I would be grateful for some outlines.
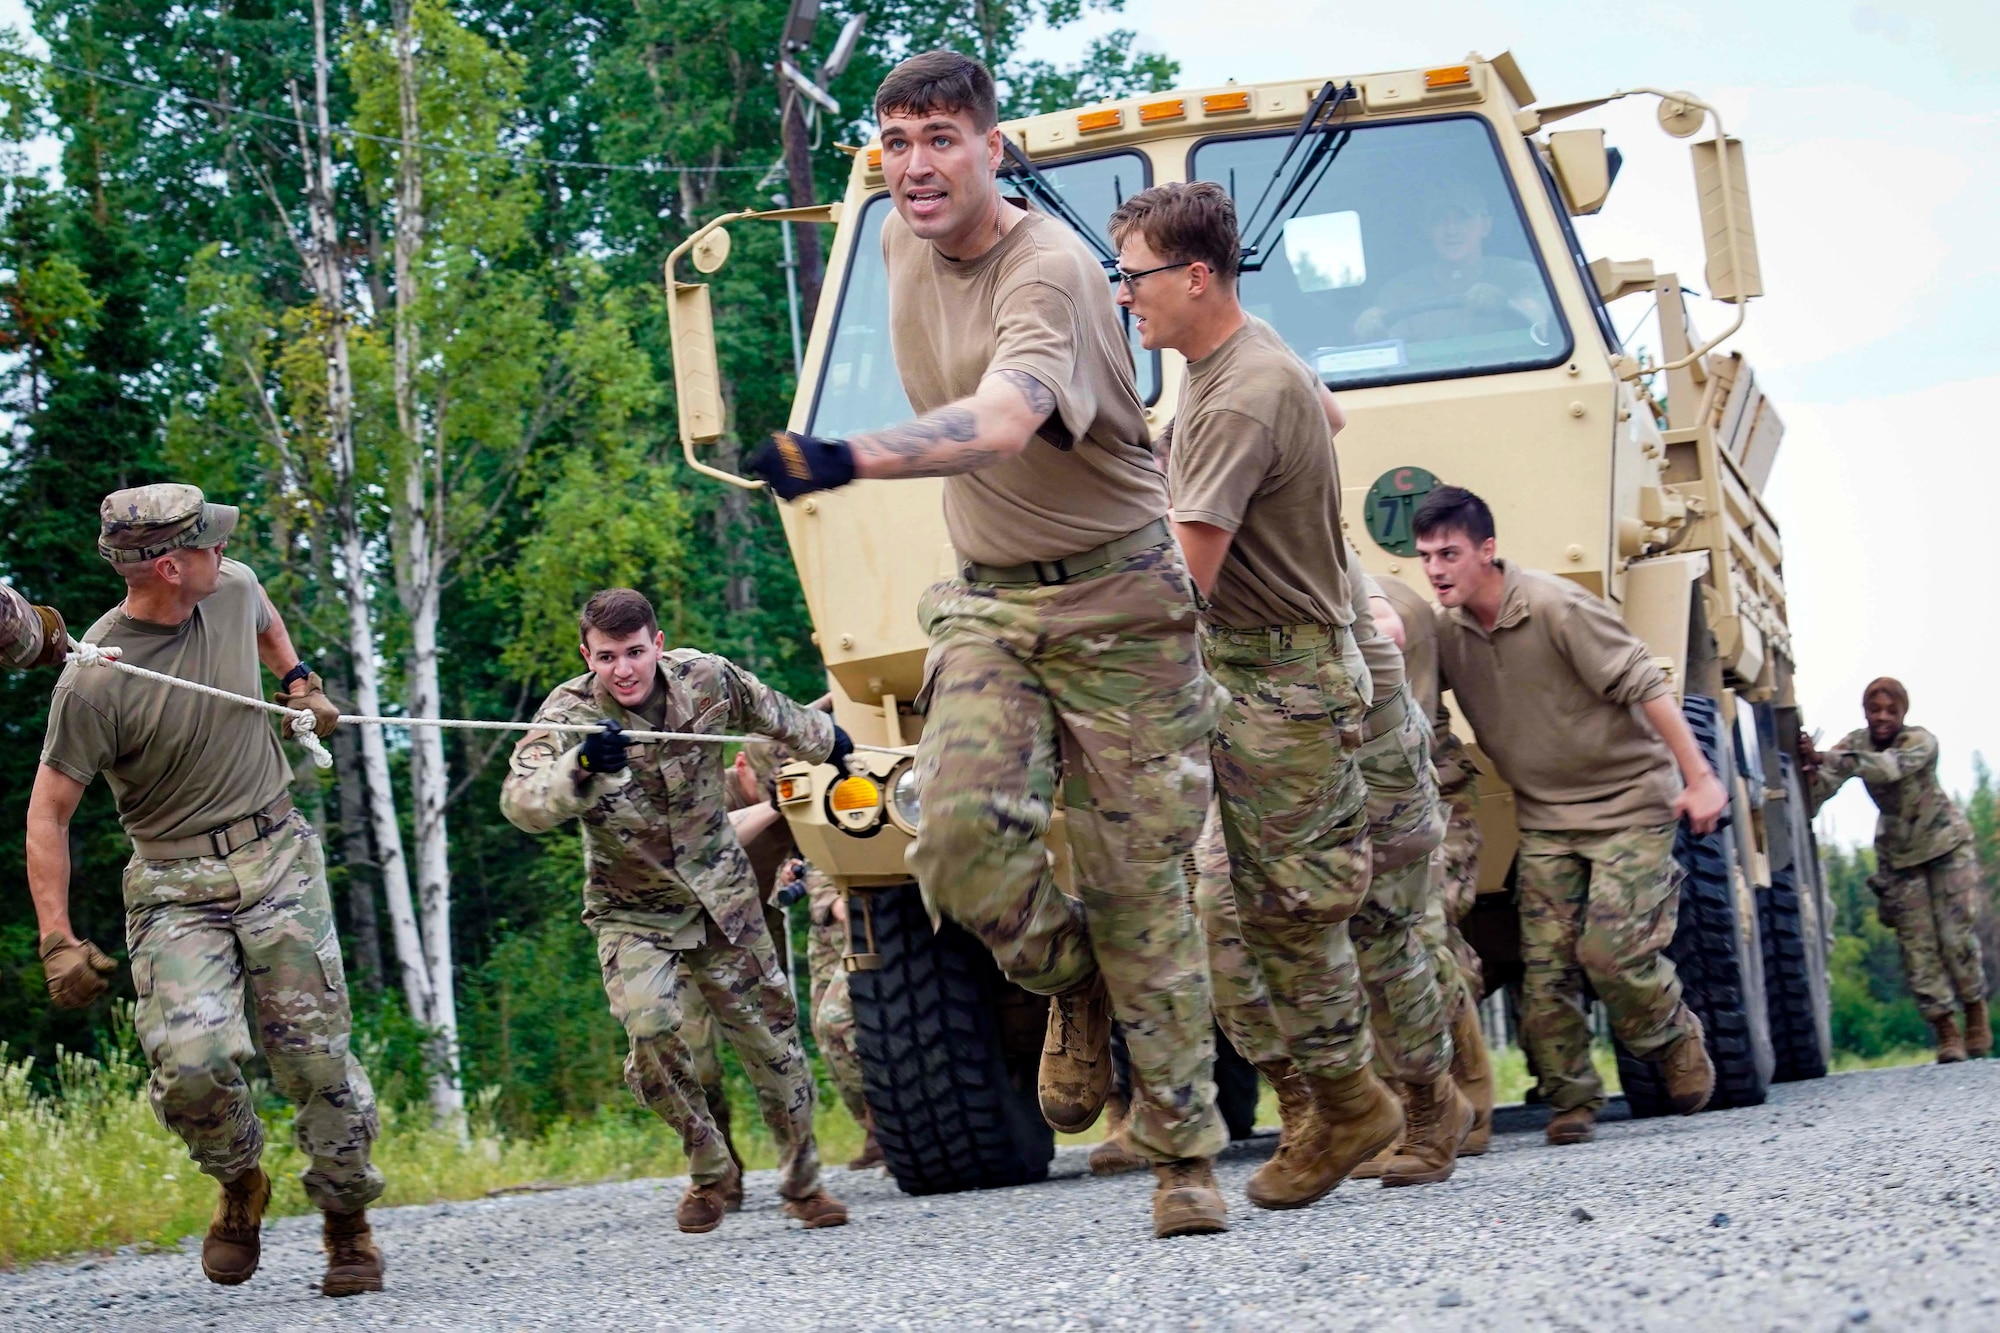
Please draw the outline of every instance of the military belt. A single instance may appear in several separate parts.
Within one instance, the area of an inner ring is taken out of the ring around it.
[[[999,567],[967,562],[961,565],[961,577],[968,583],[1015,587],[1054,586],[1083,581],[1104,572],[1113,564],[1124,557],[1162,545],[1170,539],[1167,521],[1161,517],[1139,529],[1096,547],[1051,561],[1034,561],[1012,566]]]
[[[1409,716],[1409,699],[1405,688],[1399,685],[1391,695],[1368,710],[1364,716],[1362,724],[1362,734],[1364,742],[1376,739],[1400,728]]]
[[[294,807],[288,792],[266,806],[240,819],[205,833],[176,839],[154,840],[134,837],[132,841],[137,854],[146,860],[176,860],[207,856],[222,858],[268,836],[293,813]]]
[[[1210,641],[1227,643],[1263,652],[1273,657],[1303,649],[1330,648],[1340,647],[1344,638],[1352,636],[1347,626],[1312,624],[1305,624],[1242,629],[1204,624],[1202,635]]]

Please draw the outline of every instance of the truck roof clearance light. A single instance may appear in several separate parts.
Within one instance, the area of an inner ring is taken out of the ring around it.
[[[1150,124],[1180,119],[1186,115],[1185,99],[1175,98],[1159,101],[1140,104],[1138,111],[1141,124]]]
[[[1076,120],[1078,134],[1086,134],[1120,128],[1123,124],[1123,112],[1121,108],[1114,107],[1100,110],[1079,113]]]
[[[1426,90],[1433,90],[1466,86],[1472,82],[1471,68],[1467,64],[1458,66],[1438,67],[1426,70],[1424,76]]]
[[[880,170],[882,165],[882,149],[878,146],[867,149],[867,165],[870,170]]]
[[[1246,112],[1250,109],[1250,95],[1248,91],[1234,91],[1203,96],[1201,104],[1204,115],[1211,115]]]

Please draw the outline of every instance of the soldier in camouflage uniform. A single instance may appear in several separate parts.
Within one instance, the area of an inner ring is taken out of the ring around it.
[[[1935,1033],[1940,1064],[1989,1055],[1993,1045],[1981,951],[1976,929],[1983,884],[1972,831],[1964,815],[1937,779],[1939,744],[1930,731],[1907,724],[1908,694],[1900,682],[1884,676],[1868,684],[1862,701],[1868,725],[1845,736],[1822,754],[1804,740],[1801,753],[1811,776],[1811,803],[1814,812],[1850,778],[1860,777],[1880,812],[1875,839],[1876,871],[1869,883],[1877,896],[1879,917],[1896,932],[1907,986]]]
[[[1371,1069],[1371,998],[1379,1035],[1395,1043],[1394,1062],[1451,1093],[1435,980],[1415,932],[1422,896],[1363,916],[1374,902],[1368,788],[1357,759],[1369,694],[1368,672],[1356,643],[1353,576],[1339,531],[1340,486],[1333,435],[1345,419],[1322,383],[1269,325],[1245,314],[1235,292],[1240,245],[1229,195],[1211,182],[1159,186],[1136,194],[1111,215],[1110,229],[1123,271],[1158,274],[1119,290],[1149,347],[1173,348],[1188,357],[1188,377],[1165,444],[1176,530],[1203,598],[1201,652],[1209,673],[1227,694],[1211,750],[1230,871],[1235,922],[1206,928],[1210,940],[1240,939],[1264,986],[1286,1057],[1262,1068],[1278,1094],[1284,1124],[1278,1151],[1247,1183],[1250,1201],[1271,1209],[1309,1206],[1403,1132],[1403,1108]],[[1392,1004],[1442,1046],[1403,1041],[1405,1015]]]
[[[1212,788],[1205,752],[1217,705],[1195,642],[1195,593],[1165,520],[1167,489],[1151,451],[1128,344],[1095,256],[1062,221],[1008,203],[994,180],[1001,150],[993,77],[977,60],[937,50],[899,64],[876,93],[885,173],[896,212],[882,228],[895,363],[916,420],[838,440],[779,433],[745,463],[786,500],[862,478],[943,477],[944,515],[960,576],[928,589],[917,611],[932,645],[917,703],[927,714],[916,760],[924,807],[909,865],[935,907],[980,938],[1010,980],[1052,999],[1038,1087],[1044,1118],[1067,1133],[1095,1123],[1112,1085],[1110,1033],[1114,1007],[1131,1055],[1135,1096],[1129,1141],[1155,1165],[1154,1234],[1160,1237],[1226,1230],[1226,1209],[1211,1170],[1226,1133],[1215,1103],[1208,976],[1180,862],[1195,840]],[[1059,790],[1079,897],[1059,889],[1046,840]]]
[[[1476,769],[1465,746],[1450,729],[1450,713],[1441,705],[1434,610],[1429,600],[1398,577],[1375,579],[1370,602],[1381,625],[1390,626],[1401,653],[1404,685],[1419,715],[1431,719],[1430,752],[1447,818],[1443,843],[1432,853],[1431,888],[1419,932],[1432,957],[1452,1020],[1452,1076],[1475,1109],[1474,1129],[1459,1149],[1460,1157],[1483,1154],[1489,1148],[1494,1094],[1491,1065],[1475,1007],[1484,996],[1482,963],[1459,927],[1473,907],[1478,893],[1477,857],[1481,839],[1477,816]]]
[[[1441,684],[1452,689],[1485,751],[1514,791],[1521,841],[1518,864],[1523,965],[1522,1033],[1556,1111],[1546,1132],[1552,1144],[1581,1143],[1591,1139],[1603,1088],[1591,1062],[1584,983],[1604,1002],[1617,1035],[1637,1057],[1659,1064],[1672,1109],[1690,1115],[1707,1104],[1715,1082],[1700,1020],[1683,1001],[1679,976],[1663,951],[1674,935],[1680,872],[1673,856],[1677,822],[1684,817],[1696,834],[1713,831],[1729,801],[1651,653],[1603,600],[1571,581],[1498,560],[1492,512],[1482,499],[1461,488],[1440,485],[1419,505],[1412,522],[1419,553],[1443,611],[1434,617]]]
[[[808,966],[811,982],[811,1020],[814,1037],[836,1090],[853,1119],[866,1131],[863,1149],[847,1164],[849,1170],[861,1170],[882,1164],[883,1155],[863,1093],[863,1071],[856,1043],[854,1014],[849,987],[849,975],[842,961],[847,951],[847,903],[830,877],[808,862],[801,862],[799,872],[803,878],[809,915]]]
[[[351,1048],[350,1008],[319,838],[285,791],[292,775],[269,717],[253,709],[97,666],[71,665],[57,685],[28,818],[28,863],[50,996],[62,1007],[85,1007],[104,992],[113,961],[72,933],[68,914],[69,822],[86,785],[101,771],[107,778],[135,851],[122,880],[136,999],[135,1028],[151,1069],[150,1097],[160,1121],[183,1140],[199,1169],[221,1182],[219,1201],[202,1249],[203,1272],[217,1284],[241,1284],[257,1271],[262,1217],[273,1188],[260,1165],[264,1132],[240,1064],[261,1046],[277,1089],[297,1106],[293,1136],[307,1163],[300,1179],[311,1202],[323,1211],[328,1267],[321,1292],[333,1297],[382,1288],[383,1264],[364,1211],[384,1188],[369,1151],[379,1129],[372,1089]],[[338,713],[294,650],[284,624],[250,569],[221,555],[239,514],[186,485],[153,485],[114,493],[103,502],[98,550],[127,580],[127,597],[83,634],[83,642],[120,649],[129,664],[255,698],[260,662],[281,680],[281,701],[314,713],[319,735],[331,735]],[[254,1003],[256,1048],[247,1025],[246,991]]]
[[[532,730],[516,745],[501,795],[501,810],[516,827],[539,834],[573,817],[582,821],[585,855],[584,920],[595,935],[608,999],[630,1042],[625,1075],[635,1097],[681,1134],[692,1181],[675,1214],[681,1230],[699,1234],[718,1227],[741,1175],[707,1108],[684,1035],[682,995],[690,978],[744,1065],[780,1154],[779,1187],[785,1213],[811,1228],[843,1224],[847,1210],[821,1189],[813,1124],[813,1079],[798,1037],[796,1003],[771,938],[750,864],[727,816],[721,748],[696,742],[625,743],[621,730],[764,734],[779,738],[803,755],[838,764],[853,747],[827,714],[800,707],[723,658],[690,650],[665,651],[650,602],[628,588],[593,595],[581,616],[584,659],[593,669],[553,690],[535,721],[598,728],[579,742],[577,731]]]
[[[1455,1064],[1454,1015],[1463,1008],[1463,986],[1449,951],[1426,942],[1422,922],[1437,904],[1442,887],[1440,848],[1445,836],[1447,815],[1430,755],[1431,722],[1414,698],[1403,654],[1391,636],[1376,627],[1373,607],[1395,614],[1376,581],[1362,569],[1350,546],[1354,571],[1354,633],[1370,674],[1371,693],[1357,758],[1367,789],[1373,872],[1369,895],[1350,925],[1368,994],[1379,1057],[1404,1097],[1407,1123],[1401,1143],[1375,1165],[1387,1185],[1434,1183],[1449,1178],[1461,1147],[1478,1123],[1478,1111],[1449,1074]]]
[[[67,649],[67,631],[61,615],[54,608],[32,604],[9,585],[0,581],[0,663],[17,669],[61,664]]]

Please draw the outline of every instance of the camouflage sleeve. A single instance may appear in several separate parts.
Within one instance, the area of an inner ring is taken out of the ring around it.
[[[41,655],[43,647],[43,628],[41,619],[27,600],[4,582],[0,582],[0,660],[10,667],[25,667],[35,662]]]
[[[1906,727],[1899,735],[1894,746],[1886,750],[1876,750],[1871,747],[1858,747],[1852,751],[1854,771],[1866,781],[1882,783],[1894,783],[1919,774],[1933,767],[1938,760],[1939,748],[1935,737],[1924,728]]]
[[[813,923],[823,926],[832,921],[834,904],[841,894],[832,879],[810,862],[806,862],[804,872],[810,918]]]
[[[630,772],[595,776],[580,784],[574,778],[582,738],[576,734],[537,729],[526,733],[514,748],[500,798],[502,814],[515,826],[528,833],[543,833],[589,809],[601,796],[630,780]],[[590,722],[598,719],[578,715],[573,707],[556,706],[552,699],[537,713],[536,722]]]
[[[756,676],[724,658],[713,658],[722,670],[718,683],[728,697],[730,729],[768,736],[783,742],[799,757],[813,763],[823,762],[833,746],[833,720],[830,714],[801,705],[762,683]]]

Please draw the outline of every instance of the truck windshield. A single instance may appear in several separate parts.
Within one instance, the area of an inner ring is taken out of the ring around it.
[[[808,430],[817,435],[838,437],[895,424],[913,415],[895,367],[889,333],[888,293],[881,249],[881,227],[894,207],[885,193],[864,204],[840,294],[833,335],[826,352]],[[1038,166],[1043,176],[1061,193],[1078,216],[1090,223],[1109,244],[1102,227],[1114,208],[1149,184],[1147,159],[1137,153],[1116,153],[1089,159]],[[1127,326],[1136,363],[1138,391],[1149,405],[1158,398],[1159,354],[1142,350],[1127,318]]]
[[[1281,226],[1269,229],[1259,271],[1241,275],[1240,296],[1247,310],[1273,325],[1329,386],[1339,388],[1493,373],[1557,364],[1569,356],[1571,340],[1484,121],[1475,117],[1359,125]],[[1204,141],[1191,153],[1190,176],[1224,184],[1243,210],[1253,206],[1282,153],[1291,131]]]

